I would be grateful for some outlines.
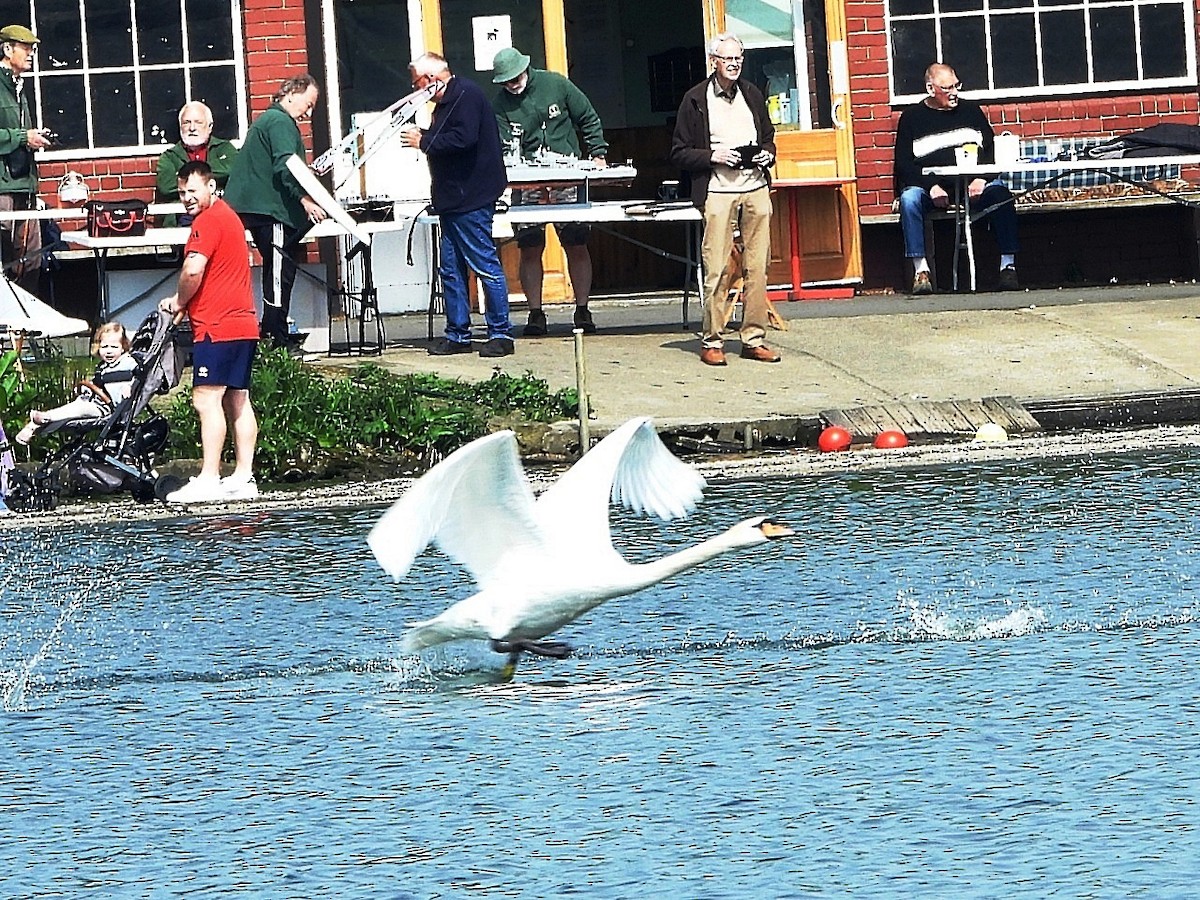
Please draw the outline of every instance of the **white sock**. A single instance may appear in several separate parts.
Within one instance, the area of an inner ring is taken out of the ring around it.
[[[1015,268],[1015,254],[1001,254],[1000,259],[1000,266],[1001,270],[1011,266]]]
[[[923,256],[914,260],[914,274],[917,274],[930,271],[930,267],[926,257]]]

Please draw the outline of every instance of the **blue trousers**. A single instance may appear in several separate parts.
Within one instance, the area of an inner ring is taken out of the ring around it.
[[[481,282],[488,339],[513,337],[509,316],[509,299],[507,282],[492,235],[494,208],[489,206],[459,214],[445,214],[440,217],[441,236],[439,274],[443,288],[447,323],[445,333],[448,340],[468,344],[471,339],[470,302],[468,292],[468,271],[475,271]]]
[[[999,181],[992,181],[986,185],[980,197],[971,201],[972,210],[982,210],[999,203],[1008,202],[986,215],[984,219],[988,224],[994,236],[1001,254],[1014,254],[1018,253],[1017,219],[1015,207],[1011,201],[1012,194],[1006,185]],[[909,258],[918,258],[926,256],[924,221],[927,214],[935,208],[927,189],[917,186],[911,186],[904,189],[899,199],[899,212],[905,247],[905,255]]]

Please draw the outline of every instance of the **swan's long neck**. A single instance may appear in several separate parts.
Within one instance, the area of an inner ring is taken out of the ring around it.
[[[629,566],[636,572],[644,587],[654,584],[702,564],[741,545],[734,538],[732,529],[697,544],[653,561]]]

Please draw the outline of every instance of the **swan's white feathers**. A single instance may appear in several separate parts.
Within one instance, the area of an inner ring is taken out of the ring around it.
[[[399,580],[431,541],[469,570],[481,588],[430,619],[413,624],[403,640],[406,652],[460,639],[537,640],[557,630],[606,600],[640,590],[731,550],[767,541],[762,516],[741,523],[708,540],[652,561],[630,565],[613,549],[609,529],[609,503],[618,502],[633,511],[670,519],[688,514],[699,501],[705,480],[689,466],[674,457],[660,441],[648,418],[627,422],[599,443],[535,501],[521,466],[513,433],[499,432],[460,449],[420,478],[377,523],[370,535],[369,544],[385,570]],[[770,537],[785,533],[773,526]]]
[[[611,549],[608,510],[610,500],[635,512],[649,514],[664,519],[680,518],[692,511],[700,499],[705,485],[704,479],[690,466],[677,459],[660,441],[649,418],[638,418],[627,422],[604,438],[537,499],[538,519],[547,535],[568,535],[571,543],[596,549],[603,547]]]
[[[383,568],[396,580],[406,573],[415,559],[432,542],[469,570],[481,589],[502,571],[505,557],[515,552],[545,553],[543,533],[535,517],[533,496],[520,464],[515,436],[509,430],[483,437],[457,450],[415,482],[372,528],[368,543]]]

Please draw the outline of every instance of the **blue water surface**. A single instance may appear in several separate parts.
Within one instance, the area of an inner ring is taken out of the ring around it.
[[[459,644],[407,657],[397,649],[404,622],[427,617],[470,591],[454,563],[430,551],[398,585],[376,566],[364,541],[381,508],[283,512],[5,531],[0,573],[0,897],[664,897],[1189,897],[1200,869],[1196,578],[1200,450],[716,483],[691,519],[667,524],[614,514],[621,550],[643,560],[686,546],[755,513],[772,513],[794,525],[799,537],[723,558],[642,593],[606,604],[559,634],[579,649],[568,661],[523,659],[515,682],[499,683],[500,657],[481,644]]]

